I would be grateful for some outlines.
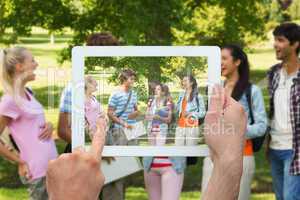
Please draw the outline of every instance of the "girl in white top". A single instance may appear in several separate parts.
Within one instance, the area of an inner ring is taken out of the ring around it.
[[[157,84],[154,89],[154,98],[150,98],[148,102],[148,104],[146,116],[146,120],[148,121],[149,143],[152,145],[164,145],[166,140],[166,138],[168,131],[168,125],[171,121],[172,109],[172,103],[169,97],[169,91],[167,86],[164,87],[162,84]]]

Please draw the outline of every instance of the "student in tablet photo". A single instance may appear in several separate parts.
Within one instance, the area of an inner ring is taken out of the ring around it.
[[[198,92],[198,87],[196,79],[191,75],[187,75],[182,78],[181,82],[184,92],[179,93],[179,98],[176,107],[177,117],[178,115],[177,127],[175,133],[175,145],[183,146],[186,145],[197,145],[199,138],[200,134],[199,123],[199,119],[204,118],[206,112],[203,97]]]
[[[106,116],[105,114],[101,106],[101,105],[93,94],[93,93],[97,91],[97,87],[98,85],[96,80],[91,76],[86,76],[85,79],[85,100],[84,105],[85,115],[85,119],[87,126],[87,130],[90,137],[92,140],[94,134],[96,130],[96,123],[99,118],[104,118],[106,122],[107,120]],[[105,130],[108,129],[106,125]]]
[[[133,85],[136,78],[136,74],[133,70],[129,69],[124,69],[119,75],[120,84],[115,91],[114,90],[109,98],[108,107],[108,115],[112,123],[109,133],[107,136],[112,145],[127,145],[131,143],[135,143],[137,141],[129,141],[125,134],[124,129],[132,129],[134,124],[136,123],[136,119],[139,115],[138,104],[138,100],[137,93],[133,89]]]
[[[148,100],[147,109],[145,119],[146,119],[148,123],[148,128],[147,126],[149,141],[150,145],[164,145],[166,141],[167,133],[168,135],[168,126],[171,121],[172,113],[172,102],[169,100],[172,100],[168,97],[170,96],[168,86],[163,86],[161,83],[157,83],[155,87],[154,88],[154,96]]]
[[[30,51],[22,47],[11,47],[13,48],[4,49],[1,60],[1,83],[3,87],[4,93],[1,99],[0,106],[0,135],[7,126],[11,135],[18,148],[19,152],[14,151],[10,151],[0,142],[0,155],[18,165],[18,171],[21,181],[28,189],[30,198],[34,200],[47,200],[48,196],[46,188],[46,173],[49,161],[58,157],[54,140],[52,139],[53,127],[51,123],[46,121],[43,106],[35,98],[32,91],[26,87],[28,83],[35,80],[36,76],[34,73],[38,65]]]
[[[262,92],[260,88],[250,82],[249,72],[250,68],[246,53],[237,45],[227,45],[222,48],[221,54],[222,56],[222,74],[225,78],[225,82],[224,86],[229,95],[242,105],[247,113],[248,121],[246,132],[246,136],[245,145],[243,153],[243,172],[240,185],[239,200],[246,200],[250,199],[252,179],[255,171],[255,163],[252,140],[251,139],[264,135],[267,128],[267,118],[264,103]],[[213,165],[210,157],[206,157],[204,160],[202,184],[202,192],[206,189],[208,182],[213,170]],[[252,116],[251,117],[250,110],[251,109]],[[251,102],[248,101],[250,97]]]
[[[108,145],[126,145],[137,144],[137,140],[129,140],[125,134],[124,129],[132,129],[134,124],[139,114],[137,103],[138,103],[137,93],[133,89],[133,85],[136,78],[136,74],[133,70],[129,69],[124,69],[119,75],[120,84],[115,91],[114,90],[109,98],[108,107],[108,115],[111,121],[111,125],[107,137]],[[103,192],[104,200],[125,200],[125,188],[124,179],[121,179],[114,182],[103,188]]]
[[[149,200],[157,200],[161,199],[170,200],[179,200],[183,183],[184,175],[184,170],[186,166],[186,159],[183,157],[174,157],[157,156],[153,157],[143,157],[144,171],[144,179],[147,193],[148,193]],[[149,99],[148,104],[146,116],[146,120],[148,121],[149,141],[150,145],[154,145],[159,146],[165,145],[168,132],[168,125],[172,119],[172,104],[169,92],[169,87],[160,83],[156,83],[156,85],[154,88],[153,97]]]

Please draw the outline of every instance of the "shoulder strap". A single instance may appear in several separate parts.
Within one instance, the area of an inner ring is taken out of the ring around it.
[[[251,119],[250,124],[254,124],[255,120],[254,122],[254,117],[252,107],[252,100],[251,96],[252,90],[252,85],[250,84],[247,88],[245,92],[246,96],[249,109],[250,121]]]
[[[27,92],[28,91],[31,95],[34,95],[33,91],[29,88],[27,87],[25,88]]]
[[[196,96],[197,110],[199,113],[200,109],[199,102],[198,93]]]
[[[132,91],[130,91],[129,96],[125,105],[124,106],[123,110],[116,116],[119,117],[127,110],[129,103],[131,99],[132,93]]]

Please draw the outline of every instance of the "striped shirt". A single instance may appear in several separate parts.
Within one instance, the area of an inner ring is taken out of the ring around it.
[[[126,92],[122,90],[119,89],[112,93],[109,99],[108,105],[114,109],[115,111],[115,115],[120,117],[119,118],[121,119],[129,124],[133,124],[137,121],[134,119],[128,119],[128,115],[133,112],[135,111],[135,107],[137,106],[137,102],[138,100],[136,92],[132,91],[131,90],[132,93],[130,101],[128,104],[127,109],[119,116],[122,111],[123,111],[126,104],[128,100],[130,92]],[[114,128],[118,128],[122,126],[119,124],[114,124]]]
[[[68,84],[64,89],[61,96],[59,110],[61,111],[59,112],[70,113],[72,112],[72,87],[71,83],[68,83]]]

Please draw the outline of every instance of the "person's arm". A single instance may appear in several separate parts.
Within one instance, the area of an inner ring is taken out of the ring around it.
[[[109,106],[108,109],[108,116],[113,122],[114,123],[120,124],[122,126],[126,128],[130,128],[129,129],[133,127],[126,122],[120,118],[118,118],[115,114],[115,110],[114,108]]]
[[[138,100],[137,96],[135,92],[133,92],[133,97],[134,111],[128,115],[128,119],[135,119],[141,114],[138,109],[138,105],[136,104],[138,104]]]
[[[112,120],[113,123],[116,123],[121,125],[124,126],[124,121],[119,118],[115,115],[115,109],[113,107],[109,106],[108,108],[108,112],[107,113],[110,120]]]
[[[264,102],[263,96],[261,91],[260,88],[257,87],[253,85],[252,88],[251,101],[252,99],[252,108],[254,120],[254,124],[250,125],[249,122],[247,126],[246,138],[249,139],[258,137],[264,135],[267,129],[267,117]]]
[[[72,135],[71,128],[71,121],[70,123],[71,118],[71,114],[66,112],[60,112],[59,115],[57,131],[59,137],[67,142],[71,142]]]
[[[163,121],[161,122],[165,123],[169,124],[171,122],[172,116],[172,112],[170,111],[169,110],[168,115],[167,117],[162,117],[158,115],[156,115],[157,119]]]
[[[19,160],[19,155],[18,155],[14,152],[9,151],[9,150],[4,144],[0,143],[0,152],[1,156],[2,156],[10,161],[17,163],[21,162],[20,158]],[[10,120],[9,118],[4,116],[0,116],[0,135],[2,134],[5,128],[8,124]]]
[[[134,111],[128,115],[128,119],[136,119],[140,114],[139,109],[138,111],[138,107],[136,104],[134,107]]]
[[[205,118],[204,127],[204,134],[205,140],[210,150],[210,155],[214,164],[213,172],[208,184],[207,188],[203,195],[203,200],[232,200],[238,198],[240,182],[243,168],[243,152],[247,120],[246,115],[242,106],[228,95],[225,94],[225,89],[216,86],[213,91],[210,101],[209,109]]]
[[[196,101],[196,106],[197,106],[195,111],[191,112],[186,112],[185,115],[188,119],[188,117],[193,117],[197,119],[201,119],[205,117],[206,111],[206,109],[203,97],[201,96],[203,95],[198,95],[196,100],[197,102]]]
[[[57,132],[59,137],[69,143],[71,142],[72,135],[71,128],[71,123],[72,103],[72,94],[71,85],[68,85],[63,91],[61,96],[59,110],[60,110],[58,122]]]
[[[17,163],[18,165],[18,172],[20,176],[23,176],[29,179],[32,177],[28,166],[24,161],[20,159],[19,155],[15,152],[10,151],[4,144],[0,143],[0,155],[12,162]],[[5,128],[7,126],[11,119],[5,116],[0,116],[0,135],[1,135]]]
[[[46,181],[47,191],[49,196],[49,200],[94,200],[98,199],[99,194],[104,184],[105,179],[101,169],[100,161],[105,140],[105,120],[102,118],[100,118],[97,123],[97,130],[94,134],[91,147],[89,152],[85,152],[82,147],[77,149],[72,153],[63,154],[56,159],[49,162],[47,171],[46,176]]]
[[[196,112],[197,118],[204,118],[206,113],[206,109],[203,97],[201,97],[203,96],[199,94],[197,100],[198,100],[199,110]]]
[[[171,102],[169,102],[167,103],[168,111],[168,116],[166,117],[162,117],[158,115],[155,115],[155,119],[156,117],[157,119],[162,121],[163,123],[167,123],[167,124],[171,123],[172,119],[172,107],[173,107]]]

